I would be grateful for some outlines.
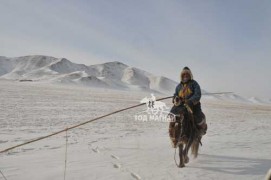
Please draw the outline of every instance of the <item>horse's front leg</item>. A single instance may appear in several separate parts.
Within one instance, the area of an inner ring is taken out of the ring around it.
[[[189,140],[185,147],[183,151],[183,160],[186,165],[189,161],[188,153],[190,148],[192,144],[192,142],[193,141]]]
[[[180,162],[179,166],[180,168],[185,167],[183,155],[184,155],[183,144],[181,144],[183,143],[179,144],[179,156]]]

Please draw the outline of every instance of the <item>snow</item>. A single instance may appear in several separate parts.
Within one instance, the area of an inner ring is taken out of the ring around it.
[[[77,71],[88,71],[88,67],[85,65],[81,64],[77,64],[73,63],[68,60],[64,58],[62,58],[56,61],[52,64],[50,64],[49,68],[53,71],[55,71],[61,74],[67,73],[71,73]]]
[[[125,69],[124,70],[122,78],[122,81],[128,83],[126,84],[136,85],[140,87],[144,87],[145,88],[149,87],[150,81],[145,75],[138,70],[132,67],[128,67]]]
[[[7,57],[0,56],[0,76],[1,76],[9,72],[13,69],[13,63],[6,58]]]
[[[31,80],[37,82],[43,82],[57,84],[77,85],[78,86],[114,89],[130,91],[143,91],[159,93],[167,95],[172,95],[178,82],[176,82],[166,77],[161,76],[157,76],[143,70],[129,66],[120,62],[116,61],[93,65],[88,66],[83,64],[77,64],[72,62],[65,58],[57,58],[49,56],[37,55],[27,56],[11,58],[0,56],[0,79],[19,80]],[[236,94],[232,93],[232,94],[206,95],[204,99],[225,101],[242,103],[263,104],[271,104],[271,100],[262,100],[256,97],[253,97],[249,99],[244,98]],[[209,93],[204,90],[201,91],[204,93]]]
[[[156,90],[165,94],[173,94],[174,91],[175,93],[176,84],[175,82],[165,77],[159,76],[161,77],[153,77],[150,85],[152,90],[153,89]]]
[[[139,91],[143,90],[164,93],[172,93],[177,83],[167,78],[153,75],[143,70],[129,66],[117,61],[87,66],[83,64],[76,64],[64,58],[57,58],[46,56],[34,55],[36,56],[28,56],[13,58],[0,57],[0,78],[12,80],[29,80],[45,82],[74,84],[91,87],[98,87],[127,90],[135,90]]]
[[[271,102],[267,100],[268,101],[265,101],[259,98],[255,97],[251,97],[250,99],[249,97],[249,101],[252,103],[257,104],[271,104]]]
[[[227,94],[223,94],[207,95],[202,98],[204,99],[215,100],[215,101],[219,100],[223,102],[229,102],[244,103],[249,103],[249,100],[246,99],[236,94],[232,93],[225,93]]]
[[[111,116],[75,129],[68,132],[68,139],[67,170],[66,179],[78,179],[82,180],[93,179],[188,179],[192,180],[199,179],[205,180],[214,179],[227,180],[225,179],[253,180],[263,179],[271,165],[271,158],[270,151],[271,147],[270,130],[271,107],[267,105],[259,105],[234,101],[228,101],[218,98],[210,99],[203,98],[202,107],[207,117],[208,127],[208,133],[203,139],[203,145],[200,149],[199,157],[195,159],[191,158],[189,163],[186,167],[181,169],[176,167],[173,159],[174,151],[171,147],[168,135],[168,124],[164,122],[149,122],[135,121],[134,115],[139,112],[145,110],[144,106]],[[105,88],[87,88],[70,84],[61,85],[43,81],[31,82],[22,82],[0,79],[0,150],[19,143],[57,131],[64,128],[131,105],[138,104],[143,97],[150,96],[150,92],[140,91],[131,92]],[[4,173],[8,180],[27,180],[31,179],[40,180],[56,180],[63,179],[65,151],[65,132],[45,140],[31,144],[22,147],[0,155],[0,170]],[[94,77],[81,70],[69,73],[73,83],[83,78]],[[171,100],[166,100],[167,106],[171,106]],[[55,76],[65,78],[66,74]],[[95,76],[97,79],[101,80],[99,76]]]

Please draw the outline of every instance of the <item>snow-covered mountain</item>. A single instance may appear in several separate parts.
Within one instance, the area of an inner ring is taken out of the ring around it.
[[[143,70],[133,67],[127,65],[117,61],[87,66],[88,65],[74,63],[64,58],[57,58],[48,56],[34,55],[32,56],[27,56],[11,58],[0,56],[0,78],[14,80],[21,80],[36,81],[53,83],[70,84],[92,87],[103,88],[109,88],[127,90],[133,90],[158,92],[170,95],[174,92],[177,82],[162,76],[156,76]],[[214,95],[210,94],[203,97],[205,99],[228,101],[233,101],[242,103],[265,104],[271,104],[271,101],[265,101],[255,97],[247,99],[235,94],[220,94]],[[207,93],[206,91],[202,90],[203,93]]]
[[[217,94],[209,94],[208,91],[202,99],[210,100],[221,101],[236,102],[240,103],[251,104],[264,105],[271,104],[271,101],[269,100],[264,100],[256,97],[252,97],[247,99],[239,95],[233,93]]]
[[[13,58],[9,58],[1,56],[0,59],[0,78],[15,80],[47,81],[55,83],[74,84],[95,87],[113,88],[122,89],[143,90],[159,92],[161,93],[172,94],[176,86],[177,82],[174,81],[162,76],[156,76],[143,70],[129,66],[120,62],[115,61],[102,64],[92,65],[88,66],[83,64],[76,64],[64,58],[57,58],[46,56],[34,55],[36,56],[26,56]]]
[[[215,100],[231,101],[242,103],[249,103],[250,101],[238,95],[233,93],[217,94],[209,94],[207,93],[204,97],[204,99]]]
[[[250,102],[256,104],[271,104],[271,101],[269,100],[264,100],[256,97],[252,97],[247,100]]]

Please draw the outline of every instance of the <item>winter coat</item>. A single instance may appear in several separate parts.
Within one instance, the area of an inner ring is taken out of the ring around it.
[[[190,80],[188,83],[184,83],[180,82],[177,86],[175,90],[174,97],[172,98],[175,98],[177,96],[183,98],[184,100],[188,100],[193,102],[194,105],[198,104],[200,102],[201,96],[201,89],[198,83],[194,80]]]

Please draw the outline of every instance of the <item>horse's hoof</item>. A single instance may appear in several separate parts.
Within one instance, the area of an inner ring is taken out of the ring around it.
[[[179,168],[181,168],[185,167],[185,164],[181,164],[180,163]]]
[[[184,162],[185,164],[189,163],[189,157],[187,156],[185,157],[184,158]]]

